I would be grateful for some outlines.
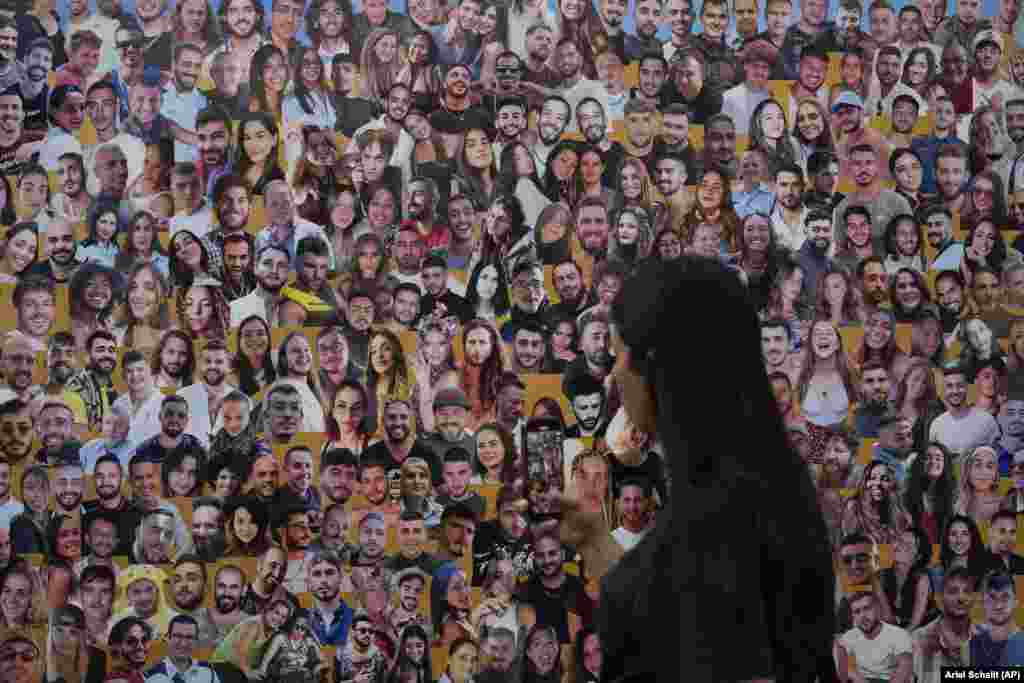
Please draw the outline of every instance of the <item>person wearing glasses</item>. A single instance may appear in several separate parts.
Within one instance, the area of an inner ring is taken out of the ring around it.
[[[50,128],[39,154],[39,164],[49,172],[55,172],[59,170],[58,158],[68,152],[82,153],[82,147],[76,136],[85,119],[86,99],[81,87],[71,84],[55,87],[49,97],[49,110]]]
[[[148,647],[154,638],[153,628],[145,621],[137,616],[127,616],[113,624],[108,641],[113,662],[105,680],[120,678],[130,683],[142,683]]]
[[[130,116],[129,101],[129,92],[130,88],[141,81],[145,64],[143,57],[142,50],[145,43],[145,38],[141,31],[128,27],[123,26],[116,29],[113,46],[116,50],[117,60],[109,69],[102,69],[103,59],[101,54],[101,72],[108,74],[100,80],[107,80],[112,84],[118,94],[119,104],[119,113],[118,120],[124,121]]]
[[[13,635],[0,643],[0,683],[35,683],[40,680],[42,659],[39,647],[24,635]]]
[[[261,678],[279,683],[317,683],[321,678],[321,674],[330,666],[320,655],[321,643],[312,631],[310,624],[310,613],[303,608],[293,614],[290,620],[271,641],[264,655],[258,672]]]
[[[337,648],[335,678],[335,683],[379,683],[383,681],[388,664],[386,655],[374,642],[374,629],[372,620],[367,612],[361,611],[354,617],[349,639],[345,646]]]
[[[145,678],[147,683],[180,683],[184,680],[194,683],[220,683],[220,678],[208,662],[192,659],[198,636],[198,624],[194,618],[185,614],[179,614],[170,621],[168,632],[168,656],[162,659],[158,664],[146,671]]]

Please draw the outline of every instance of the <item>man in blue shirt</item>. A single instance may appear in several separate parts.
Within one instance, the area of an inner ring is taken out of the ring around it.
[[[476,32],[475,27],[480,14],[480,0],[461,0],[455,12],[455,22],[449,21],[430,29],[437,50],[436,59],[438,64],[450,66],[456,64],[471,65],[476,61],[479,51],[480,39]]]
[[[954,144],[966,147],[965,143],[956,135],[956,115],[954,101],[948,95],[936,98],[933,132],[929,135],[915,138],[911,142],[911,149],[918,153],[921,159],[923,172],[920,193],[933,194],[938,192],[937,178],[935,170],[940,146],[947,144]]]
[[[902,492],[909,470],[907,460],[912,444],[912,436],[908,421],[894,410],[890,410],[879,419],[878,440],[875,446],[872,460],[883,462],[893,470],[898,485]]]
[[[766,174],[767,164],[763,151],[759,149],[751,149],[744,152],[739,164],[739,187],[733,189],[732,196],[733,206],[738,216],[742,219],[753,213],[762,213],[768,216],[771,212],[774,194],[765,187],[761,180]]]
[[[311,610],[311,628],[322,645],[342,645],[346,643],[354,612],[341,597],[341,585],[343,574],[343,564],[341,558],[332,550],[320,550],[313,553],[308,565],[307,586],[313,597],[313,606]]]

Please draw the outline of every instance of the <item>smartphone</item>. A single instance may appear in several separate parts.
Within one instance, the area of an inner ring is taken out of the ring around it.
[[[527,495],[532,510],[537,516],[556,516],[561,512],[557,497],[565,491],[563,462],[565,433],[558,419],[550,417],[529,418],[524,428],[525,433],[523,440],[525,455],[523,460],[525,468],[524,477]]]

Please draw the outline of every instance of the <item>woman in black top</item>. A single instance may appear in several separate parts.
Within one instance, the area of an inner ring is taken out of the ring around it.
[[[651,264],[627,282],[613,305],[613,343],[617,361],[612,375],[623,391],[625,409],[634,425],[663,442],[673,474],[673,492],[655,527],[603,577],[597,623],[603,651],[601,680],[621,683],[647,681],[837,681],[832,649],[836,581],[827,531],[807,469],[787,441],[761,357],[758,319],[739,279],[719,263],[685,257],[676,264]],[[716,320],[727,326],[711,350],[704,336],[684,333],[671,313],[686,309],[695,320]],[[563,525],[563,541],[581,540],[568,532]],[[720,372],[728,365],[728,381]]]

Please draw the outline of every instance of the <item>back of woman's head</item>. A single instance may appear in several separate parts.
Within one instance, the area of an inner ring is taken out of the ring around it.
[[[633,368],[646,378],[656,403],[658,434],[668,453],[673,453],[671,467],[679,468],[673,480],[709,483],[725,473],[780,473],[789,469],[782,453],[789,451],[783,426],[777,413],[761,355],[759,321],[740,280],[720,263],[707,259],[685,257],[677,262],[653,263],[627,280],[612,307],[612,318],[623,343],[630,348]],[[724,438],[723,427],[743,424],[745,429]],[[713,336],[706,331],[713,320],[715,328]]]

